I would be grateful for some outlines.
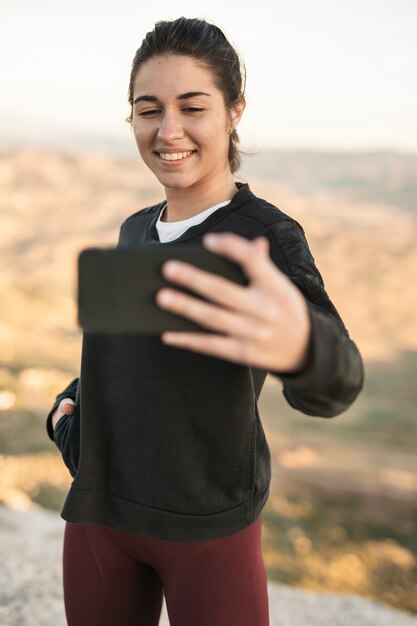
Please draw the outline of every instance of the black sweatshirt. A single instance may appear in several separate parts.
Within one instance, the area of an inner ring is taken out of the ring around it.
[[[57,445],[73,479],[61,513],[62,519],[73,522],[101,524],[119,530],[181,542],[210,540],[238,532],[256,520],[268,499],[271,474],[271,459],[257,404],[268,371],[162,343],[159,335],[89,333],[83,331],[80,374],[57,397],[46,421],[48,435]],[[301,371],[290,373],[270,371],[283,382],[282,393],[292,407],[308,415],[329,418],[347,411],[363,387],[364,369],[361,355],[329,298],[300,224],[275,206],[253,194],[247,183],[235,182],[238,190],[229,204],[216,210],[202,223],[192,226],[173,242],[160,243],[155,224],[165,201],[136,212],[122,222],[117,247],[166,246],[187,242],[200,244],[204,233],[230,231],[250,240],[262,234],[269,239],[271,259],[293,282],[306,298],[312,326],[306,366]],[[62,415],[53,431],[50,417],[65,396],[75,400],[74,415]]]

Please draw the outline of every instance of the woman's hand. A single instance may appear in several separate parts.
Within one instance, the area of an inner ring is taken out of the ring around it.
[[[68,398],[64,398],[59,404],[57,408],[53,414],[51,419],[52,423],[53,430],[55,431],[56,424],[61,417],[65,414],[72,415],[75,409],[75,403],[72,399]]]
[[[266,237],[261,236],[251,241],[234,233],[225,232],[203,237],[203,244],[213,253],[224,255],[239,265],[250,282],[248,286],[242,286],[219,275],[204,271],[190,264],[175,260],[165,262],[162,268],[164,278],[177,283],[200,294],[215,304],[208,303],[175,290],[164,288],[158,291],[156,301],[158,305],[176,314],[182,315],[205,327],[216,330],[224,334],[173,331],[162,333],[161,338],[164,343],[204,353],[235,362],[284,373],[296,372],[305,365],[311,326],[306,300],[301,292],[275,264],[269,256],[269,243]],[[169,295],[170,301],[165,301],[163,297]],[[170,268],[177,269],[174,275]],[[209,243],[209,238],[213,238],[213,244]]]

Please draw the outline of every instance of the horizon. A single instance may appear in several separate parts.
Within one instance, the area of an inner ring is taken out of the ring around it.
[[[120,137],[106,137],[106,135],[93,135],[75,133],[59,139],[55,138],[34,138],[30,140],[22,138],[13,138],[5,139],[4,135],[0,137],[0,154],[4,155],[10,152],[25,150],[38,150],[42,152],[54,152],[75,155],[105,155],[115,158],[135,158],[140,157],[136,144]],[[291,153],[323,155],[334,155],[357,156],[390,154],[408,157],[417,157],[417,149],[398,148],[387,146],[324,146],[320,147],[297,145],[258,146],[254,155],[243,156],[244,162],[250,163],[250,159],[266,153]],[[240,146],[242,150],[255,150],[254,146],[247,146],[241,141]]]

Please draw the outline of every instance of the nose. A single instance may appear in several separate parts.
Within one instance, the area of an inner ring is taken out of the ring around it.
[[[168,143],[176,139],[183,137],[184,133],[179,115],[172,111],[165,111],[162,117],[159,125],[158,134],[158,138],[163,142]]]

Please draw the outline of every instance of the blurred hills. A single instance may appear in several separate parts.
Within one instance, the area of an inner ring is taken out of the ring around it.
[[[246,181],[255,194],[264,198],[301,223],[328,293],[365,360],[365,387],[355,404],[335,420],[316,419],[291,408],[282,397],[280,381],[268,375],[259,406],[271,452],[272,474],[271,495],[264,512],[263,545],[269,579],[317,591],[349,592],[382,600],[395,607],[417,612],[417,419],[417,327],[414,320],[417,307],[417,215],[413,202],[417,156],[394,153],[329,153],[265,151],[245,160],[237,180]],[[116,246],[121,222],[131,214],[164,199],[164,190],[131,147],[112,151],[105,141],[107,152],[89,151],[40,146],[9,148],[0,153],[0,503],[11,509],[27,510],[38,505],[60,511],[71,479],[58,451],[46,435],[45,418],[55,397],[79,373],[82,333],[76,318],[77,254],[86,246]]]
[[[260,177],[280,185],[289,185],[302,194],[309,194],[324,190],[352,202],[368,202],[401,208],[414,213],[417,212],[417,154],[409,154],[387,151],[365,152],[344,152],[296,150],[292,151],[270,150],[263,150],[254,158],[248,159],[246,172],[256,178]]]
[[[416,349],[417,333],[411,312],[417,308],[417,248],[415,244],[417,232],[417,212],[413,208],[411,199],[417,164],[417,156],[390,153],[354,155],[265,151],[260,155],[247,158],[237,179],[248,181],[253,192],[270,201],[302,224],[317,265],[324,278],[326,288],[352,336],[367,358],[386,358],[399,349]],[[4,354],[25,357],[35,348],[40,359],[52,360],[56,351],[55,340],[81,333],[76,321],[76,256],[82,248],[92,245],[116,245],[121,222],[129,215],[164,198],[163,189],[140,159],[94,153],[79,154],[32,147],[0,152],[0,245],[2,252],[0,263],[0,294],[3,302],[0,329]],[[68,345],[63,350],[72,361],[78,352],[72,352]]]

